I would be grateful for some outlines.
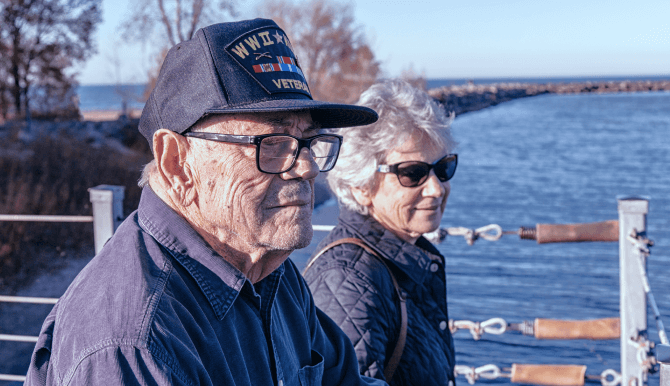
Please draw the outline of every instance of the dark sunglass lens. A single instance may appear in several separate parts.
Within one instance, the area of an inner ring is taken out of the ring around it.
[[[435,164],[434,168],[436,175],[440,181],[445,182],[449,180],[454,176],[457,164],[456,156],[448,155]]]
[[[426,179],[429,173],[429,167],[426,163],[412,162],[398,164],[397,170],[397,174],[400,184],[406,187],[414,187],[422,184]]]

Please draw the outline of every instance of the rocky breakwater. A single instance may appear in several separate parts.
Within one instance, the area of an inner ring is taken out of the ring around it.
[[[452,85],[428,90],[429,94],[443,105],[448,112],[452,111],[457,115],[472,111],[475,111],[515,99],[545,94],[611,93],[630,92],[670,91],[670,79],[666,80],[626,81],[596,81],[565,83],[548,83],[544,84],[534,83],[507,83]]]

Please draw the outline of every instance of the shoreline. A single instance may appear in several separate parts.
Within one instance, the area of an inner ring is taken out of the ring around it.
[[[591,94],[670,91],[670,79],[662,80],[616,81],[557,83],[504,83],[453,85],[427,90],[428,94],[444,106],[447,112],[454,112],[456,116],[464,113],[478,110],[516,99],[546,94],[580,94],[593,93]]]
[[[425,90],[428,94],[444,106],[447,112],[454,112],[457,116],[464,113],[476,111],[508,101],[521,98],[547,94],[581,94],[588,93],[601,94],[605,93],[638,92],[670,91],[670,78],[663,80],[650,80],[592,81],[561,83],[544,83],[514,82],[488,83],[476,84],[472,82],[467,84],[444,86]],[[93,110],[81,111],[81,121],[99,122],[104,121],[115,121],[124,117],[120,108],[110,110]],[[143,110],[135,108],[128,111],[126,118],[131,119],[139,119]]]
[[[107,121],[115,121],[123,118],[123,112],[119,109],[117,110],[98,110],[80,111],[81,119],[83,121],[90,121],[94,122]],[[127,119],[139,119],[141,115],[142,111],[141,109],[129,109],[126,116]]]

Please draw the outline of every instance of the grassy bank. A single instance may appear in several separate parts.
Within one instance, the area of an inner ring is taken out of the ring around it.
[[[34,122],[30,131],[23,123],[6,124],[0,127],[0,171],[0,214],[76,215],[88,215],[92,213],[88,189],[97,185],[106,184],[125,186],[124,213],[128,214],[138,206],[140,191],[136,184],[142,167],[150,158],[146,145],[138,141],[145,141],[139,134],[135,135],[137,122],[105,122],[116,127],[96,127],[84,122]],[[93,232],[91,223],[0,222],[0,293],[9,294],[17,287],[30,281],[35,274],[54,264],[59,257],[65,258],[65,251],[78,249],[92,245]],[[117,138],[108,138],[101,136],[94,140],[82,132],[97,130],[116,134]]]

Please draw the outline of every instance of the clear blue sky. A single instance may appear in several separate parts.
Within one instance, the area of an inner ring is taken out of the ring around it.
[[[670,0],[566,0],[556,1],[534,0],[429,0],[425,1],[397,0],[360,0],[352,2],[357,24],[363,28],[387,76],[396,76],[410,67],[430,78],[549,77],[670,75]],[[79,77],[81,84],[142,83],[151,64],[148,57],[149,49],[140,45],[130,46],[120,40],[118,27],[128,10],[129,0],[103,0],[103,21],[97,33],[99,53],[85,64]],[[259,0],[238,0],[241,18],[252,18]]]

